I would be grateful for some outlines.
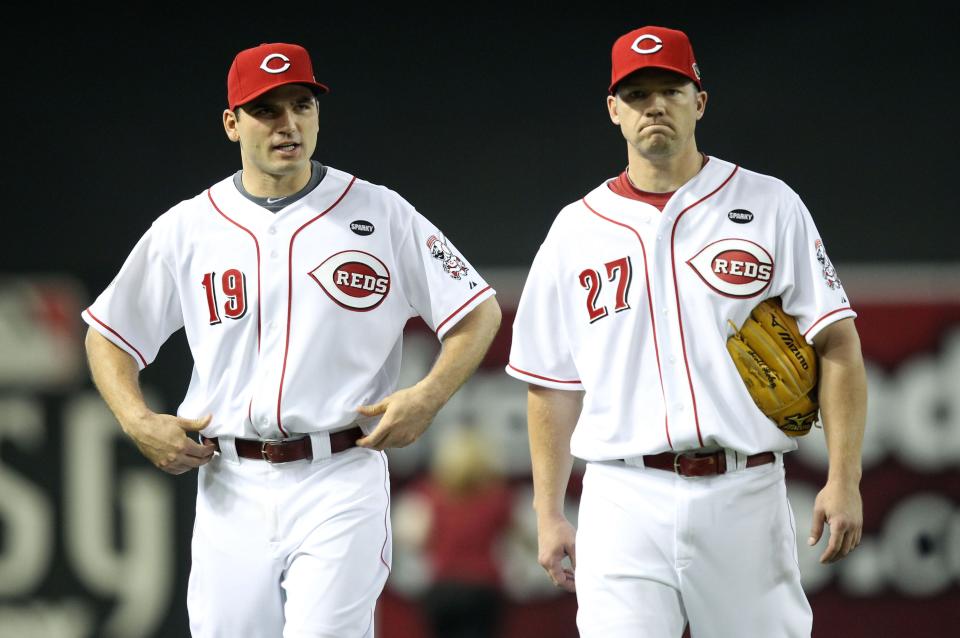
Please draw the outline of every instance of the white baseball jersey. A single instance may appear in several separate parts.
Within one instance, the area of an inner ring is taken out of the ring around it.
[[[278,439],[292,434],[336,430],[357,420],[356,406],[373,403],[395,390],[399,373],[402,330],[409,318],[420,315],[439,338],[494,291],[429,221],[395,192],[331,168],[316,189],[275,215],[245,198],[229,177],[159,217],[132,251],[116,278],[83,315],[88,323],[146,367],[172,332],[184,326],[195,365],[189,388],[177,413],[190,419],[212,412],[214,419],[204,435]]]
[[[856,316],[825,252],[813,220],[798,195],[781,181],[711,157],[701,171],[673,195],[661,212],[651,205],[617,195],[604,183],[560,212],[533,262],[516,315],[508,373],[521,380],[546,387],[585,391],[583,408],[571,441],[571,453],[590,462],[677,450],[719,446],[747,453],[794,450],[796,442],[782,433],[754,404],[726,349],[727,338],[762,299],[779,296],[808,341],[831,322]]]

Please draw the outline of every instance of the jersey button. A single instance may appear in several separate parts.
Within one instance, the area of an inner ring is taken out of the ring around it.
[[[276,250],[272,250],[270,254],[271,258],[276,258],[278,257],[278,253]]]
[[[268,233],[272,235],[276,234],[276,229],[275,227],[271,227],[268,229]]]

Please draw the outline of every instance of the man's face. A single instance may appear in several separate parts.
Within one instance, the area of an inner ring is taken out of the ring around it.
[[[619,125],[624,138],[641,156],[653,159],[670,157],[682,151],[692,143],[696,123],[703,115],[707,98],[706,92],[698,91],[692,81],[682,75],[661,69],[644,69],[629,76],[617,86],[616,95],[607,97],[608,110],[612,121]]]
[[[240,143],[244,171],[250,173],[252,177],[268,175],[277,178],[298,174],[310,170],[310,159],[316,147],[319,126],[317,102],[313,92],[306,86],[291,84],[278,87],[239,107],[235,113],[228,110],[224,112],[224,126],[229,138]]]

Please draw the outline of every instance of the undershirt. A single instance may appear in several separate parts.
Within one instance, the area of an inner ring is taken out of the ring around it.
[[[242,170],[234,174],[233,179],[234,185],[242,195],[254,203],[274,213],[278,212],[287,206],[303,198],[318,186],[325,176],[327,168],[315,160],[311,160],[311,176],[307,184],[300,190],[294,194],[282,197],[273,197],[263,198],[252,195],[245,189],[242,183]]]
[[[637,188],[630,180],[626,169],[624,172],[607,182],[607,186],[615,193],[620,196],[646,203],[655,207],[662,212],[664,207],[675,191],[663,193],[655,193],[644,191]],[[702,163],[701,168],[706,164],[709,158],[702,154]]]

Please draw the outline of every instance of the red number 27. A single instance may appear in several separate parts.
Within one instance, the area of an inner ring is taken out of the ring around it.
[[[630,308],[628,301],[629,290],[632,279],[632,266],[630,257],[626,256],[604,264],[606,277],[609,282],[617,281],[614,312],[619,312]],[[592,323],[607,316],[608,312],[606,305],[597,305],[602,288],[603,278],[597,270],[588,268],[579,273],[579,283],[587,292],[586,306],[589,320]]]
[[[223,273],[220,279],[221,289],[226,299],[222,307],[224,315],[231,319],[239,319],[245,315],[247,309],[246,294],[246,279],[244,274],[236,269],[229,269]],[[202,284],[205,291],[209,314],[209,322],[211,326],[221,323],[220,310],[217,300],[216,272],[204,273]]]

